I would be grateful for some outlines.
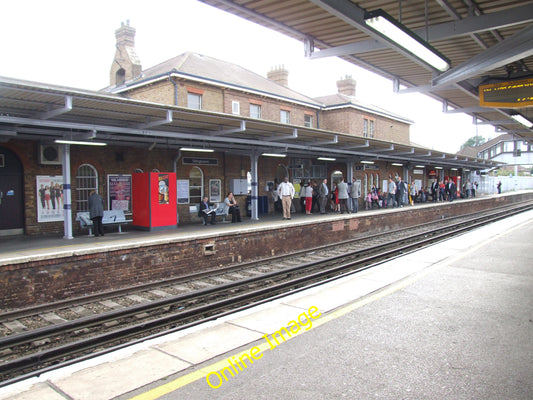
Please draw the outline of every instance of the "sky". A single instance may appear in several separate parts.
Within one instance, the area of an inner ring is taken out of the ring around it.
[[[143,68],[148,68],[188,51],[194,52],[237,64],[263,76],[272,68],[282,65],[289,70],[289,88],[312,98],[337,93],[336,81],[348,75],[356,80],[356,99],[361,102],[375,105],[414,121],[410,131],[412,143],[441,151],[455,153],[466,140],[477,134],[487,139],[497,136],[492,126],[479,126],[477,132],[470,116],[462,114],[443,114],[441,103],[421,94],[395,94],[391,81],[337,58],[309,60],[304,55],[303,43],[195,0],[153,0],[149,2],[136,0],[87,1],[75,0],[2,0],[0,11],[0,76],[91,90],[99,90],[109,85],[109,73],[115,52],[115,31],[129,19],[130,26],[136,29],[135,47]]]

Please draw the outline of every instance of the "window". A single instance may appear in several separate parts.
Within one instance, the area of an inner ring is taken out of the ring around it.
[[[236,115],[240,115],[240,103],[237,101],[232,101],[232,114]]]
[[[197,167],[193,167],[190,172],[189,177],[189,202],[195,204],[200,203],[203,196],[203,173],[201,169]]]
[[[94,190],[98,191],[98,178],[96,169],[91,165],[87,164],[83,164],[78,168],[76,178],[76,203],[78,212],[84,211],[88,211],[88,200],[90,192]]]
[[[314,127],[313,126],[313,119],[312,115],[306,114],[304,116],[304,126],[310,128]]]
[[[513,152],[514,148],[514,143],[511,141],[505,141],[504,144],[504,152]]]
[[[253,118],[260,119],[261,117],[261,105],[255,104],[250,104],[250,117]]]
[[[201,110],[202,108],[202,95],[195,93],[188,92],[187,97],[187,104],[188,108],[196,109]]]
[[[374,136],[374,120],[364,118],[363,133],[363,137],[368,138],[373,138]]]
[[[286,110],[280,110],[280,122],[282,123],[289,124],[290,122],[290,112]]]

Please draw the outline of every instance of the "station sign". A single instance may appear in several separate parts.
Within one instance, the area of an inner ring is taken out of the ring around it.
[[[520,80],[509,81],[479,86],[479,94],[480,106],[487,107],[495,107],[518,108],[533,106],[533,79],[524,79]]]
[[[218,165],[218,159],[214,158],[208,158],[188,157],[184,157],[182,160],[182,164],[185,165]]]

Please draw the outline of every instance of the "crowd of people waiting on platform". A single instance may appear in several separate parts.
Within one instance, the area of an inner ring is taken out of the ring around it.
[[[428,188],[417,188],[415,182],[407,183],[400,176],[395,179],[389,177],[387,186],[384,190],[374,185],[363,197],[364,208],[367,210],[374,209],[402,207],[406,205],[413,205],[417,203],[453,201],[457,198],[457,187],[453,179],[446,179],[442,181],[435,179]],[[349,186],[342,177],[339,182],[335,183],[329,188],[326,179],[319,183],[315,181],[308,181],[301,186],[299,196],[302,213],[311,214],[317,211],[323,214],[328,212],[333,213],[358,212],[360,190],[357,181],[353,177],[353,183]],[[275,208],[280,211],[292,208],[292,212],[297,211],[288,203],[282,206],[282,198],[291,199],[294,195],[293,188],[291,193],[284,185],[291,185],[286,178],[274,193]],[[468,181],[462,186],[461,197],[475,197],[478,183]],[[284,211],[284,219],[290,219],[290,212]]]
[[[405,205],[413,205],[417,203],[453,201],[457,198],[457,186],[453,179],[445,179],[443,182],[436,179],[432,182],[430,187],[422,188],[417,188],[415,182],[407,183],[400,176],[395,180],[389,177],[386,192],[374,186],[367,193],[364,200],[366,210],[377,208],[402,207]],[[463,187],[461,193],[461,197],[469,198],[475,196],[478,183],[468,181]]]

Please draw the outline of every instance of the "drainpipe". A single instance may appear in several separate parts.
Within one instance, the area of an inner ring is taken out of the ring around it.
[[[175,82],[173,80],[171,76],[171,75],[174,70],[170,72],[169,71],[169,76],[168,78],[170,82],[174,85],[174,105],[177,106],[178,104],[178,84]]]
[[[178,150],[178,151],[177,155],[173,158],[172,162],[173,166],[173,172],[176,173],[177,173],[177,163],[178,161],[181,157],[181,150]]]
[[[317,110],[316,113],[316,129],[320,129],[319,122],[319,110]]]

